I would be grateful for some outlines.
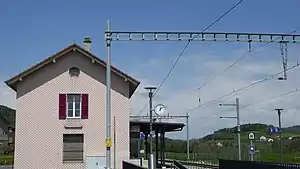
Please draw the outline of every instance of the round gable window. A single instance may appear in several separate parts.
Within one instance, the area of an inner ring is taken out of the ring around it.
[[[69,69],[69,73],[71,77],[75,77],[73,76],[78,77],[80,73],[80,72],[79,68],[75,67],[73,67]]]

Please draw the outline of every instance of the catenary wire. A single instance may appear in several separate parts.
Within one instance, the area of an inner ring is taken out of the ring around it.
[[[244,90],[254,86],[256,85],[267,81],[273,79],[284,72],[285,71],[281,71],[273,75],[266,77],[265,78],[252,83],[236,90],[234,90],[234,91],[217,98],[213,100],[208,102],[201,106],[205,107],[205,105],[208,105],[212,103],[216,103],[215,102],[220,100],[233,94]],[[300,65],[299,63],[296,64],[286,69],[286,71],[288,71],[297,67]]]
[[[261,100],[257,102],[252,103],[240,106],[240,110],[251,106],[256,105],[262,104],[267,101],[269,101],[290,95],[296,93],[300,91],[300,87],[299,87],[295,89],[281,94],[269,97]],[[223,110],[222,112],[221,112],[214,114],[213,115],[215,116],[223,114],[224,112]],[[225,112],[233,111],[235,110],[232,109],[230,109],[226,111]],[[206,116],[200,116],[202,117],[199,117],[196,119],[208,117]]]
[[[245,105],[244,105],[239,108],[244,108],[255,105],[260,104],[262,104],[264,102],[276,99],[282,97],[286,96],[287,95],[293,94],[294,93],[299,92],[299,89],[300,87],[297,88],[293,90],[285,93],[283,93],[279,95],[270,97],[267,99],[260,100],[259,102],[252,103]]]
[[[202,33],[207,30],[214,25],[223,18],[229,13],[234,10],[237,6],[241,4],[244,0],[240,0],[228,10],[219,17],[217,19],[202,30],[201,33],[195,36],[190,40],[187,43],[184,47],[180,54],[175,61],[173,65],[163,80],[160,84],[157,89],[153,94],[153,97],[159,91],[167,79],[168,79],[172,72],[175,67],[181,58],[191,42]],[[140,111],[137,115],[138,115],[143,112],[143,110],[147,107],[149,103],[147,103]]]
[[[240,88],[229,93],[223,95],[213,100],[207,102],[200,106],[194,107],[196,108],[189,109],[188,113],[189,112],[200,108],[208,107],[206,106],[214,103],[215,103],[215,102],[227,97],[231,96],[231,95],[236,93],[239,92],[240,92],[251,87],[254,87],[256,85],[267,81],[273,79],[284,72],[285,71],[281,71],[273,75],[266,77],[265,78],[252,83]],[[300,64],[298,63],[296,63],[296,64],[286,69],[286,71],[292,70],[293,69],[299,66]]]
[[[217,73],[211,78],[202,85],[195,90],[196,91],[200,90],[204,87],[210,83],[218,77],[234,66],[239,62],[246,58],[250,53],[255,51],[272,43],[273,42],[269,42],[265,43],[256,48],[249,51],[244,54],[232,63],[229,65],[223,70]],[[300,31],[300,27],[290,32],[289,33],[289,34],[297,32],[299,29]],[[274,39],[276,40],[280,39],[278,38]]]

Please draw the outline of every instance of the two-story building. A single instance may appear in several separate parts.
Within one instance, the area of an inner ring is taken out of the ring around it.
[[[4,154],[11,153],[12,153],[14,145],[14,133],[15,129],[13,125],[10,125],[8,121],[2,117],[0,117],[0,154],[6,153]],[[6,146],[10,146],[11,148],[7,149],[9,148]]]
[[[106,62],[100,59],[91,53],[90,46],[91,40],[87,37],[84,42],[84,47],[74,44],[71,45],[30,68],[6,81],[6,84],[13,89],[17,93],[16,116],[15,145],[15,169],[82,169],[97,165],[98,167],[105,166],[105,157],[106,153],[105,140],[106,127],[105,123],[106,115]],[[117,168],[121,168],[122,160],[129,160],[129,100],[140,83],[140,82],[112,66],[111,75],[111,113],[116,121],[116,152]],[[111,166],[113,166],[114,156],[113,154],[115,146],[111,148],[112,155]],[[113,131],[113,119],[112,121],[111,131]]]

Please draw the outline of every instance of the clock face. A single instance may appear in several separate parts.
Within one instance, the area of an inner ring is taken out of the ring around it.
[[[160,116],[164,114],[166,109],[166,107],[164,105],[160,104],[156,106],[154,110],[156,112],[154,113]]]

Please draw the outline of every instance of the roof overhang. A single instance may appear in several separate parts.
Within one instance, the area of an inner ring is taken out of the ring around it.
[[[182,130],[185,125],[184,123],[172,122],[152,122],[153,130],[158,130],[159,132],[163,131],[165,132],[169,132],[182,131]],[[149,125],[150,127],[150,123],[149,121],[131,120],[130,121],[130,126],[139,126],[140,133],[141,132],[148,132],[150,130]]]
[[[106,69],[106,62],[102,60],[95,55],[76,44],[73,44],[51,56],[47,58],[41,62],[35,65],[15,76],[4,82],[15,91],[17,91],[17,86],[18,82],[20,82],[27,76],[31,74],[45,66],[49,64],[55,63],[57,59],[58,59],[66,54],[70,52],[74,52],[76,51],[81,53],[85,56],[89,57],[92,61],[93,63],[97,63],[105,67]],[[139,86],[140,82],[132,77],[113,66],[111,66],[111,71],[121,77],[124,78],[125,81],[129,83],[129,98],[131,97],[137,88]]]

